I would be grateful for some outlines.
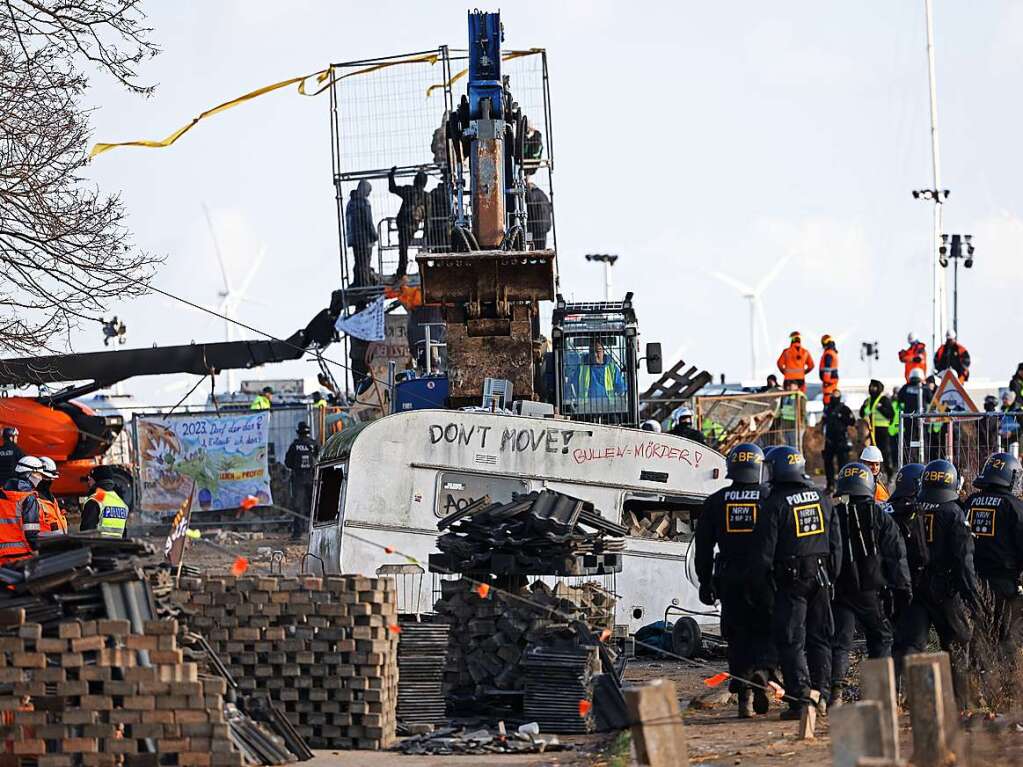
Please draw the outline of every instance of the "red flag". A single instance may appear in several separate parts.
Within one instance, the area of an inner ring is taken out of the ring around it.
[[[729,679],[730,675],[725,672],[721,672],[703,680],[705,685],[712,688],[718,686]]]
[[[247,558],[239,556],[234,561],[230,570],[231,574],[237,577],[242,575],[248,570],[249,563]]]

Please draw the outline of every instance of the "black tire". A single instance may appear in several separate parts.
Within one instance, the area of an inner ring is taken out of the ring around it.
[[[675,622],[672,632],[672,644],[674,653],[685,658],[695,657],[702,647],[702,632],[697,622],[692,617],[681,617]]]

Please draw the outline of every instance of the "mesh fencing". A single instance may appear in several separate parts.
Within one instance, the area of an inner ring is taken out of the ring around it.
[[[380,283],[396,273],[403,235],[406,240],[408,274],[415,272],[415,257],[422,252],[447,252],[451,250],[450,224],[461,203],[466,215],[471,215],[468,168],[455,165],[449,155],[445,126],[450,111],[457,106],[466,85],[466,76],[452,80],[469,64],[464,52],[441,47],[431,51],[336,64],[330,88],[333,169],[340,216],[340,237],[344,253],[346,286],[356,283],[356,247],[361,248],[375,275],[366,280],[359,268],[360,284]],[[539,191],[527,190],[527,215],[537,209],[538,193],[553,202],[550,117],[544,52],[507,59],[502,66],[512,94],[538,132],[543,147],[526,165],[528,182]],[[396,167],[395,184],[409,197],[417,174],[426,173],[426,186],[413,194],[413,207],[420,208],[413,232],[401,232],[398,219],[403,197],[389,190],[388,172]],[[355,195],[365,200],[371,226],[352,226],[351,203],[361,181],[371,185],[368,194]],[[553,214],[548,212],[549,220],[546,248],[553,242]],[[544,226],[533,225],[534,235]],[[465,192],[458,194],[460,178]]]
[[[742,442],[753,442],[764,448],[777,445],[800,446],[806,422],[806,397],[799,391],[773,391],[758,393],[700,396],[694,398],[696,424],[703,434],[709,446],[723,453]]]
[[[946,459],[954,464],[964,482],[963,491],[968,494],[974,490],[972,483],[990,454],[1002,451],[1018,454],[1020,426],[1023,422],[1023,411],[976,413],[952,413],[940,416],[911,414],[903,414],[900,419],[900,432],[898,440],[898,465],[915,462],[924,463],[937,459]]]

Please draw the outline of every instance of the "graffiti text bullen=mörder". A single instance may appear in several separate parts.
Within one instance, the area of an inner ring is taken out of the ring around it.
[[[619,445],[602,448],[577,448],[572,451],[572,456],[577,464],[628,458],[665,460],[685,463],[693,467],[698,468],[704,454],[698,450],[677,447],[669,444],[647,440],[630,445]]]
[[[450,423],[445,425],[430,425],[429,432],[431,444],[435,445],[441,442],[484,449],[488,447],[497,448],[502,452],[540,452],[568,454],[570,444],[577,435],[590,436],[589,432],[551,428],[504,428],[498,429],[489,425],[474,425],[467,427],[462,424]]]

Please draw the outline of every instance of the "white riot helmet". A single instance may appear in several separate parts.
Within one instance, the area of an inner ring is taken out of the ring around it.
[[[38,474],[42,475],[44,472],[44,464],[40,458],[33,456],[25,456],[19,460],[15,468],[15,474],[26,477],[32,474]]]
[[[955,330],[949,329],[946,333],[946,340],[955,340],[957,337]]]
[[[57,479],[58,475],[57,465],[53,459],[47,456],[41,456],[39,459],[43,465],[42,473],[45,478],[51,480]]]
[[[648,419],[641,424],[641,429],[644,430],[653,432],[658,433],[662,431],[661,424],[657,421],[653,419]]]
[[[919,368],[914,368],[910,370],[908,377],[908,381],[913,382],[919,382],[923,381],[924,377],[923,371]]]
[[[677,408],[672,412],[671,417],[672,424],[678,424],[684,419],[692,420],[693,416],[692,410],[688,407],[683,405]]]
[[[875,463],[879,464],[883,462],[883,455],[879,448],[873,445],[867,445],[860,454],[860,460],[869,463]]]

